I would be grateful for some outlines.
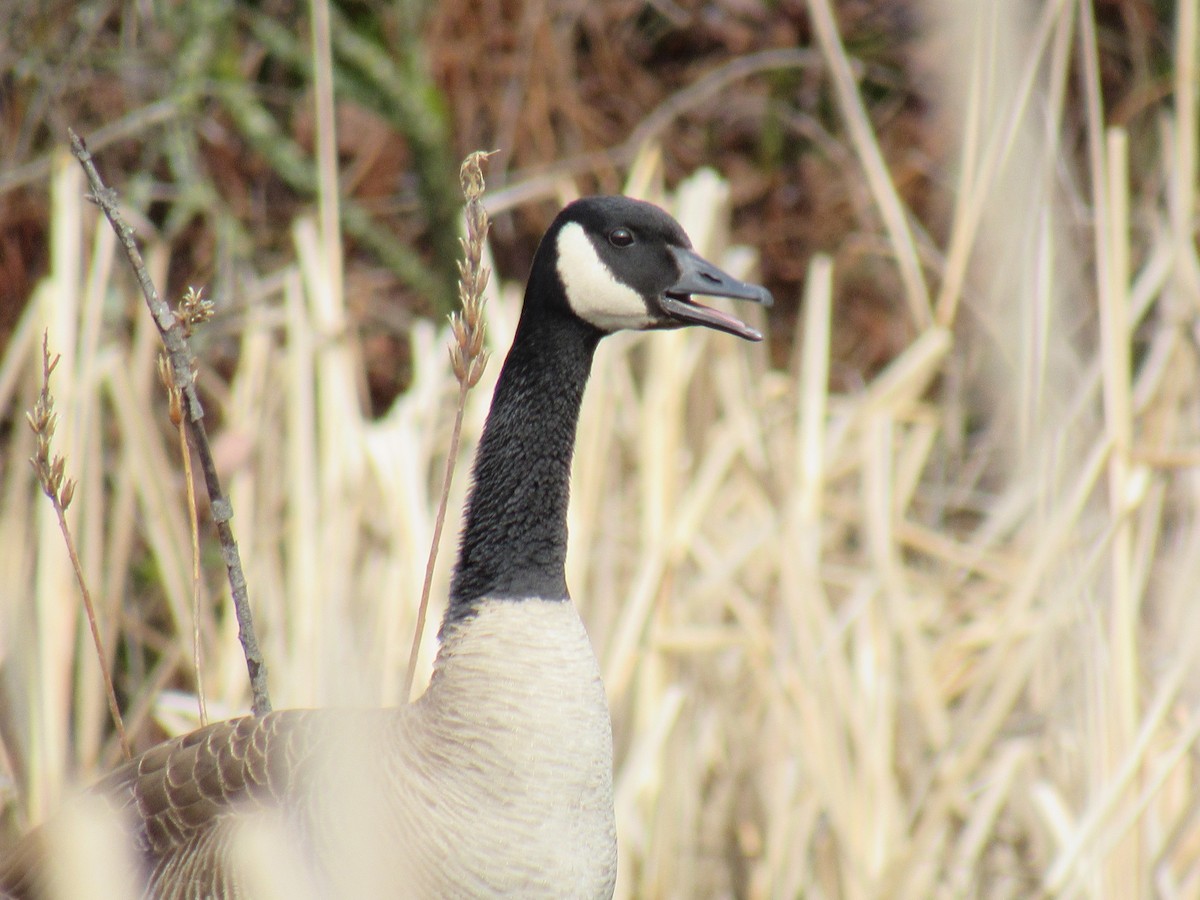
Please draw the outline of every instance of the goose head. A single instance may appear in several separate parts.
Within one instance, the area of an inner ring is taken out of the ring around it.
[[[532,266],[523,317],[568,313],[606,334],[623,329],[640,330],[672,329],[697,325],[722,331],[757,342],[763,335],[734,317],[696,302],[694,294],[748,300],[770,307],[773,297],[765,288],[738,280],[696,253],[680,224],[658,206],[621,196],[596,196],[575,201],[561,211],[542,240]]]

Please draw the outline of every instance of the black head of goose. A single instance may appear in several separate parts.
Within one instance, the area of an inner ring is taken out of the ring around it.
[[[370,838],[367,863],[380,869],[369,881],[356,880],[356,895],[417,896],[611,897],[616,875],[611,725],[597,663],[565,583],[569,473],[581,400],[597,344],[603,336],[622,329],[649,330],[701,325],[755,341],[762,336],[735,318],[695,302],[693,293],[771,303],[767,290],[737,280],[697,255],[679,224],[656,206],[622,197],[603,196],[574,201],[554,219],[535,255],[513,344],[500,373],[479,449],[433,677],[426,693],[409,707],[379,711],[287,710],[218,723],[165,743],[118,769],[96,788],[127,814],[149,897],[241,896],[245,893],[232,838],[254,810],[278,812],[317,883],[328,887],[347,866],[337,858],[348,846],[334,793],[353,794],[351,820]],[[0,894],[41,897],[36,834],[0,870]]]
[[[680,224],[658,207],[618,195],[581,199],[563,209],[543,237],[532,264],[520,320],[499,379],[475,463],[473,491],[469,500],[445,625],[452,626],[486,601],[536,597],[558,601],[568,598],[564,567],[569,473],[579,409],[596,347],[602,336],[620,330],[674,329],[699,324],[757,341],[761,335],[737,319],[693,301],[693,293],[753,300],[769,306],[772,297],[764,288],[738,281],[695,253]]]

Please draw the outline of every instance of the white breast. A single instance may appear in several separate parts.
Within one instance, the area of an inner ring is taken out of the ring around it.
[[[404,854],[416,868],[413,896],[611,897],[616,873],[616,841],[613,808],[611,723],[596,658],[577,612],[570,601],[496,601],[485,602],[476,615],[452,629],[440,650],[429,690],[397,724],[403,752],[389,760],[390,778],[411,801],[402,804],[402,833],[418,835],[418,842]]]

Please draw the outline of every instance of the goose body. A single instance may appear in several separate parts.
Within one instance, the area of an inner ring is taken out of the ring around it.
[[[571,460],[580,405],[597,343],[612,331],[703,325],[756,341],[761,336],[736,319],[692,301],[693,292],[770,303],[766,290],[736,280],[696,255],[681,227],[658,207],[623,197],[592,197],[571,203],[554,220],[535,256],[513,345],[501,371],[479,449],[433,675],[427,692],[412,705],[386,711],[289,710],[217,723],[160,745],[116,770],[95,787],[125,818],[142,870],[144,896],[158,898],[248,896],[235,838],[260,813],[283,827],[315,896],[611,898],[616,876],[611,724],[598,664],[565,582],[566,520]],[[15,897],[43,896],[42,840],[35,831],[0,868],[0,895]]]

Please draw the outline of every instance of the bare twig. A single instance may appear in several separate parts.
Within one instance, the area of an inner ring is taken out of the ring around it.
[[[49,380],[59,361],[58,354],[51,358],[48,348],[48,335],[44,331],[42,351],[42,384],[40,393],[32,412],[26,412],[27,419],[36,436],[35,454],[30,460],[43,491],[52,502],[81,593],[104,684],[110,712],[126,759],[131,758],[131,752],[115,693],[104,645],[100,635],[92,599],[65,515],[74,495],[75,483],[72,479],[64,479],[65,461],[63,456],[51,454],[51,445],[58,418],[53,408],[53,398],[49,390]]]
[[[231,525],[232,505],[222,490],[203,420],[203,410],[192,378],[192,365],[183,322],[160,297],[149,276],[134,238],[132,228],[125,223],[119,211],[115,192],[105,186],[84,143],[72,130],[68,131],[73,152],[85,171],[92,191],[90,197],[105,213],[122,244],[167,351],[172,381],[180,391],[184,402],[185,418],[203,473],[228,575],[253,697],[252,708],[255,715],[263,715],[271,710],[267,687],[267,670],[257,642],[240,555]]]
[[[465,213],[467,237],[460,240],[464,258],[459,261],[459,293],[462,310],[450,316],[453,340],[449,349],[452,367],[460,388],[440,499],[438,507],[402,696],[407,698],[410,694],[427,613],[432,580],[458,451],[467,394],[477,384],[485,369],[488,355],[483,349],[485,326],[483,319],[484,293],[491,271],[482,264],[482,253],[490,224],[481,199],[485,186],[481,163],[493,154],[476,150],[465,159],[460,169],[460,180],[466,203]]]

